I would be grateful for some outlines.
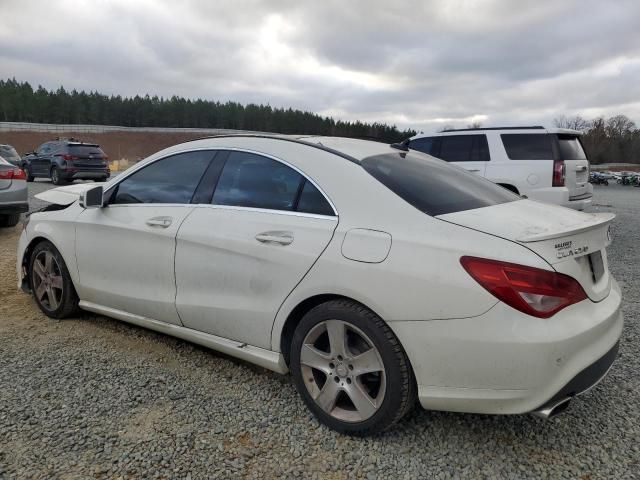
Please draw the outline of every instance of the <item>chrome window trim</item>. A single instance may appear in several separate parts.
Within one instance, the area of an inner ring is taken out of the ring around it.
[[[283,210],[259,208],[255,207],[249,207],[228,205],[208,204],[194,204],[194,208],[208,208],[228,210],[243,211],[272,214],[302,217],[338,221],[338,215],[325,215],[302,212]]]
[[[223,207],[231,207],[239,209],[248,209],[258,211],[281,212],[292,214],[303,214],[303,216],[311,216],[323,218],[328,218],[339,217],[338,211],[335,205],[327,194],[316,182],[294,165],[284,160],[269,154],[249,149],[233,147],[202,147],[198,148],[192,148],[176,151],[164,156],[148,162],[142,161],[140,166],[134,169],[121,179],[119,174],[117,180],[104,191],[105,196],[115,187],[135,173],[149,165],[178,154],[200,151],[233,151],[258,155],[268,158],[283,164],[291,168],[312,184],[323,196],[332,208],[334,215],[305,214],[304,212],[297,212],[282,210],[263,209],[254,207],[247,207],[224,205],[213,205]],[[150,205],[178,205],[207,206],[210,204],[165,204],[155,203]],[[120,205],[142,205],[140,204],[117,204]]]
[[[104,208],[129,208],[133,207],[138,208],[169,207],[176,208],[176,207],[187,208],[214,209],[252,212],[270,214],[301,217],[321,219],[322,220],[331,220],[337,222],[339,217],[331,215],[314,214],[302,212],[259,208],[227,205],[203,204],[160,203],[134,203],[132,204],[115,204],[109,205]]]

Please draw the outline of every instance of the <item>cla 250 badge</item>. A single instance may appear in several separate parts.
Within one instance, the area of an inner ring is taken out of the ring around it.
[[[566,242],[557,243],[555,244],[556,254],[557,258],[561,259],[566,257],[582,255],[588,253],[589,247],[585,245],[580,247],[573,248],[573,241],[564,241]]]

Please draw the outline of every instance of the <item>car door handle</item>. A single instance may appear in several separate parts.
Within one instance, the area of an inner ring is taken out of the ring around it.
[[[292,232],[282,231],[268,231],[256,235],[255,238],[258,242],[269,244],[273,244],[288,245],[292,243],[294,239]]]
[[[478,172],[481,170],[479,169],[467,169],[467,171],[472,172]]]
[[[585,166],[576,166],[575,171],[578,172],[582,172],[587,170],[587,167]]]
[[[171,217],[163,216],[158,216],[160,217],[155,217],[151,218],[146,221],[146,224],[151,227],[156,227],[165,228],[169,227],[172,223],[172,219]]]

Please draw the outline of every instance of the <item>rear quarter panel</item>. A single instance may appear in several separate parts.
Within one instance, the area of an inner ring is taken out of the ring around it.
[[[462,255],[473,255],[488,258],[496,258],[550,270],[549,265],[532,252],[521,246],[506,240],[441,221],[420,212],[392,195],[379,195],[375,200],[388,203],[402,202],[395,214],[386,216],[368,224],[357,222],[358,227],[389,232],[392,237],[392,246],[386,259],[379,263],[358,262],[344,257],[340,249],[345,235],[355,224],[346,215],[342,217],[333,239],[312,269],[285,301],[276,318],[272,338],[272,349],[279,350],[281,331],[291,311],[302,301],[315,295],[334,294],[351,298],[367,306],[388,322],[415,320],[419,321],[474,317],[483,314],[496,304],[497,300],[472,279],[462,267],[459,261]],[[384,210],[386,206],[370,201],[367,206]]]
[[[512,185],[516,187],[521,195],[534,196],[532,193],[535,189],[547,187],[551,187],[553,167],[553,159],[545,160],[511,160],[508,156],[500,136],[500,132],[487,132],[487,140],[489,144],[491,159],[487,164],[485,174],[486,178],[496,183]],[[527,133],[527,131],[519,131],[516,133]]]

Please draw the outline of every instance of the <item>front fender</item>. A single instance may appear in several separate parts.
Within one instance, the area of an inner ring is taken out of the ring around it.
[[[22,234],[19,241],[17,253],[18,287],[28,290],[28,277],[24,274],[29,274],[23,268],[28,261],[28,256],[34,245],[43,240],[51,242],[60,253],[67,267],[73,284],[77,287],[79,283],[79,276],[75,253],[75,219],[82,210],[81,206],[72,206],[67,209],[56,211],[35,213],[31,215],[30,220]]]

